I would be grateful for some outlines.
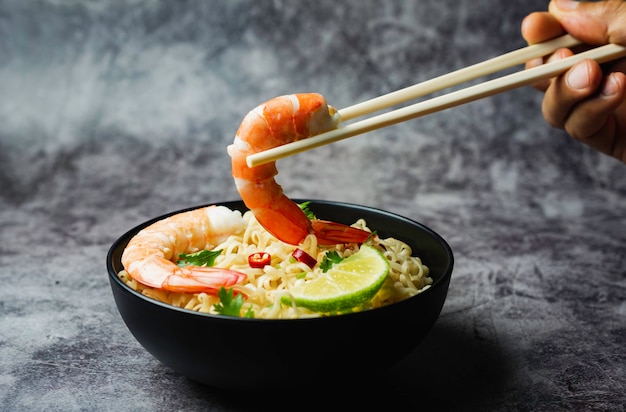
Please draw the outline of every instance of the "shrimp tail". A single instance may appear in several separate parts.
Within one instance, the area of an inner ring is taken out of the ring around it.
[[[280,205],[280,208],[271,207],[255,208],[251,209],[255,215],[258,222],[270,233],[277,238],[286,243],[294,245],[299,245],[310,232],[310,224],[309,220],[297,204],[282,195],[276,203]]]
[[[245,280],[246,275],[241,272],[221,268],[211,267],[188,267],[182,270],[180,274],[171,275],[165,279],[161,286],[165,290],[176,292],[198,293],[203,292],[210,294],[217,294],[220,288],[232,286]]]
[[[332,245],[342,243],[364,243],[372,234],[371,232],[335,222],[323,220],[311,220],[311,227],[312,231],[316,236],[319,245]]]

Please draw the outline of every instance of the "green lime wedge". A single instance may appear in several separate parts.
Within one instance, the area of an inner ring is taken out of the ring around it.
[[[361,245],[359,251],[336,264],[329,270],[313,281],[301,284],[291,289],[291,297],[287,295],[282,297],[282,303],[291,304],[292,296],[296,305],[315,311],[325,313],[341,311],[358,306],[373,298],[382,286],[388,274],[390,265],[387,259],[376,248],[366,245]]]

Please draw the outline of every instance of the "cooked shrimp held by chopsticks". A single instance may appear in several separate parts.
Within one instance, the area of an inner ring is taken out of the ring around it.
[[[238,130],[233,144],[228,147],[228,152],[232,159],[232,173],[239,193],[247,207],[251,210],[259,223],[274,236],[283,242],[295,245],[299,244],[311,233],[316,235],[318,244],[326,245],[357,242],[362,244],[372,233],[334,222],[319,220],[310,220],[299,206],[285,195],[275,179],[277,173],[276,162],[272,162],[251,168],[246,163],[247,156],[295,141],[305,139],[311,136],[336,128],[340,120],[336,110],[327,104],[323,96],[315,93],[280,96],[270,100],[255,108],[245,116]]]

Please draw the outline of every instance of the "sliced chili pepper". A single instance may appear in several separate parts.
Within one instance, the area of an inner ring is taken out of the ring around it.
[[[249,255],[248,257],[248,261],[251,268],[262,268],[267,265],[271,264],[271,255],[266,252],[257,252]]]
[[[310,255],[306,252],[298,248],[296,248],[292,254],[292,255],[296,260],[305,264],[311,268],[312,268],[317,264],[317,260]]]

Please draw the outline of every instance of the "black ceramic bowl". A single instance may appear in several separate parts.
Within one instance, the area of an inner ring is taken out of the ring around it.
[[[141,345],[157,359],[178,373],[196,381],[212,386],[230,389],[261,388],[268,386],[291,384],[295,385],[314,379],[352,380],[391,367],[414,350],[432,328],[440,313],[446,297],[453,268],[453,254],[445,240],[432,230],[412,220],[387,212],[367,207],[328,201],[312,201],[310,207],[318,218],[350,224],[360,218],[365,218],[369,227],[375,228],[381,237],[392,236],[407,242],[428,267],[434,282],[430,288],[411,298],[382,308],[350,314],[320,318],[288,320],[251,319],[219,316],[185,310],[155,301],[134,291],[121,282],[116,274],[122,269],[121,255],[130,238],[144,227],[169,215],[162,216],[139,225],[120,237],[110,248],[107,258],[107,265],[112,292],[119,311],[128,328]],[[220,203],[232,209],[247,210],[241,201]]]

